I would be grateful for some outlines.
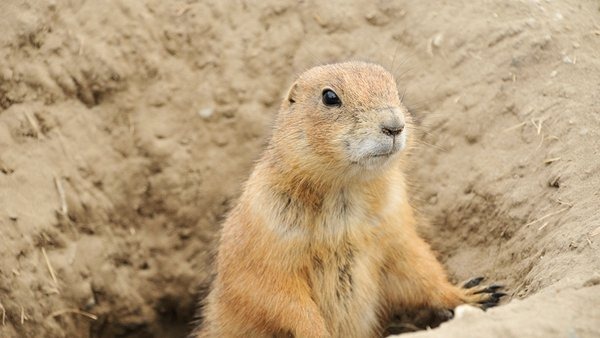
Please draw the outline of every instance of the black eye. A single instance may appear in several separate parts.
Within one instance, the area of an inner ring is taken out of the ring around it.
[[[333,90],[329,89],[325,89],[322,94],[323,102],[326,106],[341,106],[341,101],[337,95]]]

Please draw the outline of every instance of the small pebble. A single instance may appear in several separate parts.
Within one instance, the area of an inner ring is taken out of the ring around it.
[[[568,55],[565,55],[562,60],[564,62],[562,63],[570,64],[574,64],[573,58],[572,60]]]
[[[563,19],[564,17],[560,12],[556,12],[555,15],[555,20],[559,21]]]
[[[207,108],[200,109],[198,112],[198,114],[201,118],[206,119],[210,118],[213,114],[214,113],[214,109],[211,107],[205,107]]]
[[[432,43],[433,45],[434,46],[439,48],[441,45],[443,41],[443,34],[441,33],[438,34],[433,37]]]

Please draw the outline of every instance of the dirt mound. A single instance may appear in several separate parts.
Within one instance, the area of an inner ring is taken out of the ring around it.
[[[148,0],[140,2],[6,1],[0,4],[0,213],[0,337],[182,337],[189,329],[197,299],[210,275],[210,261],[220,220],[239,194],[240,186],[268,138],[272,117],[294,74],[319,63],[356,58],[379,62],[396,73],[420,128],[419,146],[412,150],[415,197],[422,215],[433,225],[425,230],[456,281],[483,274],[508,285],[511,298],[508,305],[452,321],[435,330],[414,335],[459,336],[549,336],[591,337],[599,334],[600,246],[600,25],[596,1],[490,1],[478,5],[464,0],[441,4],[378,1],[334,2],[293,1],[231,2],[170,2]]]

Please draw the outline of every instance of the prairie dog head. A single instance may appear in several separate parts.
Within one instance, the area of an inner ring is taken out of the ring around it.
[[[407,142],[406,111],[400,100],[395,80],[391,74],[379,65],[362,62],[346,62],[315,67],[301,74],[290,89],[281,107],[278,123],[274,136],[277,145],[287,148],[284,152],[297,154],[293,160],[296,166],[310,170],[320,170],[324,174],[329,171],[345,174],[339,171],[362,173],[384,167],[396,158]]]

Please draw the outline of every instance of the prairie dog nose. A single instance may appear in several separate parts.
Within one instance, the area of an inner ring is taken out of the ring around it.
[[[405,121],[403,112],[401,107],[386,107],[380,110],[381,113],[380,118],[380,129],[382,133],[386,135],[391,137],[395,137],[403,131],[405,127]]]
[[[398,120],[396,120],[390,123],[385,123],[381,125],[381,131],[386,135],[394,137],[402,132],[405,126],[405,124]]]

